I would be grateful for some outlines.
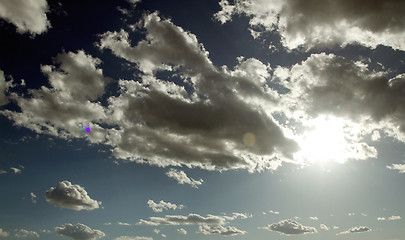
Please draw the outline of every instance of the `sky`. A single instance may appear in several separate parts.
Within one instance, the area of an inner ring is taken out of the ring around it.
[[[404,218],[405,214],[405,1],[315,0],[219,0],[194,1],[134,0],[102,1],[35,0],[1,0],[0,8],[0,239],[89,240],[229,239],[282,240],[352,239],[357,240],[405,240]]]

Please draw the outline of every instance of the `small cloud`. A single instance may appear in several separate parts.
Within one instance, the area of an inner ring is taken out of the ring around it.
[[[109,226],[113,224],[110,222],[106,223],[105,223],[102,225]]]
[[[320,228],[323,230],[328,231],[330,228],[324,224],[320,224]]]
[[[48,233],[48,234],[53,232],[53,231],[45,229],[40,230],[41,233]]]
[[[311,233],[317,233],[317,232],[316,228],[308,226],[304,226],[297,222],[292,220],[283,220],[277,223],[274,223],[266,227],[259,228],[262,229],[278,232],[281,234],[290,235],[302,234]]]
[[[247,233],[248,232],[239,229],[235,227],[227,226],[229,227],[218,226],[204,225],[200,225],[199,229],[199,233],[201,233],[205,235],[216,234],[225,235],[223,236],[228,236],[243,235]]]
[[[4,229],[0,228],[0,237],[8,237],[9,235],[9,233],[2,230]]]
[[[37,196],[32,192],[30,194],[31,201],[34,203],[37,203],[37,199],[36,201]]]
[[[17,174],[21,173],[21,169],[13,167],[9,168],[15,173],[13,174]]]
[[[154,233],[159,234],[160,232],[160,230],[158,229],[153,229]]]
[[[202,179],[198,180],[194,180],[193,178],[189,178],[184,171],[180,170],[177,170],[172,168],[167,172],[166,173],[167,176],[174,179],[180,184],[188,184],[195,188],[198,188],[198,185],[200,185],[204,182],[203,181]]]
[[[2,174],[6,174],[8,172],[2,169],[0,169],[0,176]]]
[[[373,132],[371,137],[372,141],[377,141],[381,139],[381,136],[379,131],[377,130],[373,131]]]
[[[337,226],[333,226],[334,231],[335,230],[339,229],[339,227]]]
[[[271,210],[268,212],[276,215],[279,215],[280,213],[281,212]]]
[[[164,234],[162,234],[160,235],[164,238],[168,237]]]
[[[354,233],[360,233],[372,231],[370,228],[364,226],[360,226],[358,227],[353,227],[346,231],[336,234],[337,235],[347,234]]]
[[[164,202],[162,199],[159,203],[155,203],[153,200],[149,200],[147,203],[150,208],[155,212],[162,212],[163,210],[174,209],[172,210],[180,209],[184,208],[184,205],[178,205],[168,202]]]
[[[308,218],[315,221],[319,220],[318,217],[314,216],[314,217],[309,216],[311,217]]]
[[[364,213],[360,214],[365,217],[368,216],[368,215]]]
[[[121,226],[131,226],[131,224],[123,222],[118,222],[117,224]]]
[[[183,235],[187,235],[187,231],[185,229],[181,228],[176,230],[178,231],[177,232]]]
[[[348,216],[354,216],[356,214],[354,213],[348,213]]]
[[[55,228],[55,232],[56,232],[61,235],[69,237],[75,240],[95,240],[98,238],[105,237],[105,233],[99,230],[92,229],[89,227],[83,224],[77,223],[79,224],[74,225],[70,224],[64,224],[63,226]]]
[[[401,173],[405,173],[405,164],[393,164],[389,166],[385,166],[389,169],[394,170],[398,170],[400,174]]]
[[[16,231],[18,232],[16,234],[15,232],[15,237],[18,238],[39,238],[39,234],[33,231],[29,231],[24,229],[20,229]]]
[[[387,221],[385,220],[390,221],[401,220],[401,216],[393,216],[395,215],[392,216],[387,218],[383,217],[378,217],[377,220],[380,221]]]
[[[114,239],[115,240],[153,240],[153,238],[149,237],[138,237],[140,236],[132,237],[126,236],[122,236]]]

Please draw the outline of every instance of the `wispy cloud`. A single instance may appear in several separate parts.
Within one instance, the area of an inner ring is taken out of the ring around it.
[[[164,202],[162,199],[159,203],[155,203],[153,200],[149,200],[147,203],[150,208],[155,212],[161,212],[164,210],[173,209],[171,210],[182,209],[184,208],[184,205],[178,205],[168,202]]]
[[[166,173],[167,176],[174,179],[180,184],[188,184],[195,188],[196,188],[203,183],[203,181],[202,179],[198,180],[194,180],[193,178],[189,178],[184,171],[180,170],[177,170],[172,168],[167,172]]]
[[[360,226],[358,227],[353,227],[346,231],[342,232],[341,232],[335,235],[349,234],[352,233],[360,233],[372,231],[370,228],[364,226]]]

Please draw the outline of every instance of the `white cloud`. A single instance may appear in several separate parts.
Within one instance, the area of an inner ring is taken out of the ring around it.
[[[105,223],[102,225],[109,226],[113,224],[110,222],[106,223]]]
[[[162,234],[160,235],[164,238],[168,237],[166,236],[168,235]]]
[[[105,236],[104,232],[97,230],[92,229],[89,227],[83,224],[77,223],[79,224],[74,225],[70,224],[64,224],[64,225],[60,227],[56,227],[55,230],[58,234],[69,237],[76,240],[94,240]]]
[[[6,174],[8,172],[2,169],[0,169],[0,176],[2,174]]]
[[[153,240],[153,238],[149,237],[138,237],[140,236],[132,237],[126,236],[122,236],[114,239],[115,240]]]
[[[347,234],[352,233],[360,233],[372,231],[370,228],[364,226],[360,226],[358,227],[353,227],[346,231],[336,234],[337,235]]]
[[[36,193],[35,195],[32,191],[30,194],[31,201],[34,203],[37,203],[36,197],[37,199]]]
[[[340,228],[337,226],[333,226],[334,231],[335,230]]]
[[[218,234],[228,236],[243,235],[247,233],[248,232],[239,229],[235,227],[233,227],[227,226],[229,227],[218,226],[200,225],[199,228],[199,233],[201,233],[205,235],[214,234]]]
[[[153,229],[153,232],[157,234],[161,233],[160,232],[160,230],[158,229]]]
[[[5,94],[7,90],[7,84],[5,80],[4,72],[1,69],[0,72],[0,106],[2,106],[8,103],[8,100]]]
[[[381,139],[381,136],[379,131],[378,130],[374,130],[376,131],[373,131],[371,138],[373,141],[377,141]]]
[[[53,231],[45,229],[43,229],[39,232],[46,233],[52,233]]]
[[[274,215],[279,215],[280,213],[281,212],[270,210],[269,209],[269,213],[276,214]]]
[[[195,188],[196,188],[203,183],[203,181],[202,179],[198,180],[194,180],[193,178],[189,178],[184,171],[181,170],[171,169],[165,174],[169,177],[174,179],[180,184],[188,184]]]
[[[118,222],[117,224],[121,226],[131,226],[131,224],[123,222]]]
[[[277,31],[281,36],[283,45],[290,49],[298,48],[331,47],[338,45],[354,44],[359,43],[366,46],[374,48],[380,44],[403,50],[405,49],[405,44],[402,40],[405,35],[405,29],[403,23],[405,19],[402,13],[405,9],[405,5],[400,1],[393,0],[389,1],[371,2],[345,0],[337,1],[327,1],[317,0],[313,1],[309,4],[304,0],[276,0],[264,1],[260,0],[244,1],[238,0],[233,4],[229,4],[227,0],[222,0],[220,3],[222,10],[213,16],[222,23],[232,20],[232,15],[247,15],[250,19],[250,26],[254,29],[264,29],[264,31]]]
[[[316,221],[319,220],[318,217],[314,216],[315,217],[310,216],[309,219]]]
[[[328,231],[330,228],[324,224],[320,224],[320,228],[323,230]]]
[[[150,221],[141,219],[137,224],[138,225],[158,226],[163,225],[206,225],[221,226],[228,222],[226,220],[230,221],[234,220],[240,216],[238,215],[234,215],[230,217],[228,216],[224,216],[208,215],[204,217],[198,214],[191,213],[187,216],[179,215],[167,215],[164,217],[150,217],[149,220]]]
[[[15,233],[15,237],[18,238],[38,238],[40,237],[39,234],[34,231],[29,231],[24,229],[21,229],[17,230],[17,233]]]
[[[181,228],[176,230],[178,231],[177,232],[183,235],[187,235],[187,231],[185,229]]]
[[[395,215],[392,216],[387,218],[383,217],[378,217],[377,220],[380,221],[387,221],[385,220],[391,221],[400,220],[402,219],[401,216],[393,216]]]
[[[405,164],[393,164],[389,166],[386,167],[389,169],[394,170],[398,170],[400,174],[401,173],[405,173]]]
[[[33,35],[42,33],[47,31],[47,29],[51,26],[47,18],[46,14],[49,10],[48,5],[46,0],[27,1],[23,0],[2,0],[0,3],[0,17],[13,24],[17,27],[17,32],[22,33],[30,32]]]
[[[313,233],[317,233],[317,232],[316,228],[308,226],[304,226],[297,222],[292,220],[283,220],[277,223],[274,223],[265,227],[259,228],[262,229],[278,232],[281,234],[290,235],[300,234]]]
[[[21,173],[22,170],[18,168],[13,167],[9,168],[15,173],[13,174],[17,174]]]
[[[91,210],[99,208],[101,202],[91,199],[88,195],[85,189],[78,185],[72,185],[69,181],[65,181],[59,182],[56,186],[56,188],[52,187],[48,190],[46,192],[45,196],[47,201],[52,204],[58,207],[72,209],[77,211],[84,210]]]
[[[8,237],[9,235],[9,233],[5,231],[4,232],[2,228],[0,228],[0,237]]]
[[[174,209],[172,210],[180,209],[184,208],[184,205],[178,205],[168,202],[164,202],[162,199],[159,203],[155,203],[153,200],[149,200],[147,203],[150,208],[155,212],[162,212],[163,210]]]

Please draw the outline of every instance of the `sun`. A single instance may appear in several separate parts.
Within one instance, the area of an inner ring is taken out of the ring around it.
[[[335,117],[327,116],[329,117],[322,116],[310,121],[309,129],[302,134],[299,139],[299,143],[301,150],[298,154],[306,161],[313,163],[320,163],[324,164],[332,161],[342,163],[346,161],[348,157],[348,151],[349,145],[346,132],[345,131],[345,125],[343,120]]]

